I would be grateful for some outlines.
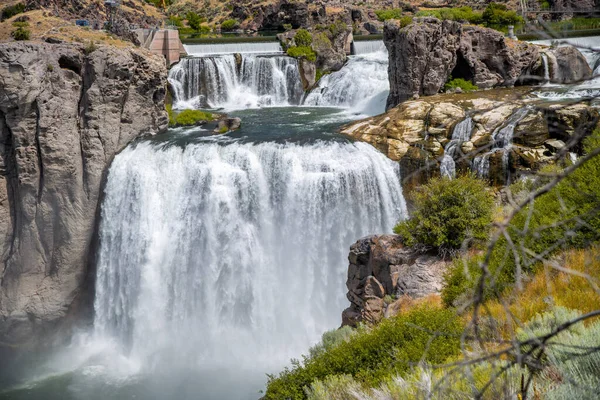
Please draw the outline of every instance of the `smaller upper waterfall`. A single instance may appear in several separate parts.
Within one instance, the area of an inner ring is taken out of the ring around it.
[[[305,105],[314,106],[345,107],[358,114],[375,115],[384,112],[389,89],[388,70],[388,55],[382,41],[372,41],[368,42],[355,42],[355,45],[359,43],[360,55],[350,56],[346,65],[340,70],[322,78],[317,86],[307,97],[304,102]]]
[[[456,174],[455,169],[455,158],[462,142],[470,140],[473,127],[473,120],[468,116],[466,119],[458,123],[454,128],[452,138],[445,147],[444,155],[441,161],[440,170],[441,175],[451,178],[454,178]]]
[[[518,124],[529,112],[529,107],[523,107],[514,112],[504,125],[496,129],[492,135],[492,138],[494,142],[491,150],[482,155],[475,157],[473,161],[472,170],[481,178],[486,178],[489,176],[490,162],[490,156],[495,153],[502,152],[502,158],[504,171],[506,172],[508,168],[508,159],[515,129]]]
[[[352,47],[352,55],[361,55],[387,51],[384,42],[381,40],[369,40],[365,41],[357,41],[353,42]]]
[[[170,70],[169,80],[174,92],[175,108],[221,108],[232,109],[251,108],[275,105],[279,106],[299,104],[304,92],[302,86],[298,68],[297,60],[286,56],[229,55],[212,57],[200,57],[186,58]]]
[[[283,54],[283,50],[279,42],[237,42],[235,43],[203,44],[186,44],[184,47],[188,55],[197,57],[211,55],[236,54]]]

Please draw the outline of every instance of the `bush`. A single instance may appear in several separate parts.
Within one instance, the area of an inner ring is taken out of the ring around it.
[[[347,31],[348,29],[348,25],[344,22],[340,20],[328,25],[328,29],[333,39],[342,33]]]
[[[183,28],[184,26],[182,20],[179,16],[173,15],[169,17],[166,24],[174,26],[178,28]]]
[[[316,61],[316,54],[311,47],[303,46],[304,47],[294,46],[287,49],[287,55],[294,58],[305,58],[309,61],[313,62]]]
[[[310,47],[312,44],[313,39],[311,33],[304,29],[299,29],[295,35],[294,37],[294,41],[297,47]]]
[[[383,321],[371,330],[360,332],[351,336],[349,340],[338,344],[334,347],[313,357],[305,357],[303,363],[294,360],[292,368],[286,368],[278,377],[270,376],[264,399],[306,399],[305,391],[313,382],[335,375],[347,375],[364,384],[374,387],[384,381],[388,376],[409,373],[412,363],[422,362],[441,363],[460,352],[460,334],[464,328],[453,310],[443,310],[426,307],[422,307]],[[441,335],[434,335],[433,332],[445,332]]]
[[[5,7],[2,9],[0,17],[0,22],[4,21],[16,15],[23,13],[25,10],[25,4],[21,3],[19,3],[14,5]]]
[[[433,179],[427,184],[415,190],[411,195],[411,199],[414,203],[414,210],[412,216],[407,220],[400,223],[395,227],[394,231],[403,237],[403,242],[410,246],[419,244],[445,250],[460,249],[466,241],[487,240],[492,217],[493,197],[488,193],[484,182],[471,176],[464,176],[453,180],[442,178]]]
[[[31,33],[29,29],[26,28],[30,25],[26,22],[16,22],[12,25],[17,28],[16,30],[11,33],[11,36],[17,41],[29,40],[30,38]]]
[[[201,27],[201,23],[205,20],[202,18],[197,14],[193,12],[189,12],[186,14],[186,18],[190,27],[191,28],[195,31],[199,31]]]
[[[478,90],[478,86],[475,85],[470,81],[465,80],[461,78],[452,79],[450,76],[450,80],[444,85],[444,89],[445,91],[454,90],[458,88],[459,88],[464,92],[468,92]]]
[[[239,25],[238,21],[234,19],[228,19],[221,24],[221,29],[224,31],[230,31],[236,29]]]
[[[348,341],[355,332],[355,330],[349,326],[345,326],[338,329],[336,329],[326,332],[322,335],[322,339],[320,343],[312,347],[309,351],[310,357],[313,358],[328,351],[332,349],[341,343]]]
[[[211,113],[199,110],[184,110],[178,113],[173,111],[171,105],[167,106],[167,111],[169,115],[169,125],[172,127],[190,126],[194,126],[204,121],[211,121],[215,119]]]
[[[429,16],[437,18],[443,20],[450,20],[462,22],[467,22],[473,24],[478,24],[482,23],[482,13],[477,12],[473,11],[471,7],[465,6],[466,7],[454,8],[444,8],[433,10],[427,10],[421,11],[416,14],[419,17],[425,16]]]
[[[401,9],[389,9],[387,10],[376,10],[375,13],[377,17],[380,21],[386,21],[390,19],[400,19],[402,16],[403,10]]]
[[[510,25],[515,25],[524,21],[515,11],[507,9],[506,5],[492,2],[487,5],[487,6],[482,15],[482,21],[486,26],[491,27],[500,27]]]

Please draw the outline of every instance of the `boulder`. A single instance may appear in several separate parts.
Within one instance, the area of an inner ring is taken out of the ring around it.
[[[348,290],[347,297],[352,304],[342,314],[342,325],[356,326],[359,322],[374,323],[379,322],[387,313],[384,298],[387,296],[417,299],[434,294],[439,294],[442,287],[443,276],[449,264],[435,254],[423,253],[415,249],[403,245],[400,235],[380,235],[367,237],[359,240],[350,248],[347,286]]]
[[[226,117],[226,118],[219,121],[217,126],[214,132],[220,134],[238,130],[241,126],[242,122],[240,118],[236,117],[232,118]]]
[[[548,53],[554,56],[552,65],[555,66],[550,68],[550,78],[553,83],[559,83],[564,84],[580,82],[592,78],[593,72],[584,55],[576,48],[572,46],[560,46],[546,51]]]
[[[60,44],[19,42],[0,44],[0,149],[1,155],[0,196],[0,344],[15,346],[32,344],[42,337],[49,340],[61,328],[69,313],[81,310],[83,303],[89,305],[93,288],[86,290],[86,283],[93,266],[94,242],[101,188],[109,165],[115,154],[140,135],[158,133],[168,128],[168,118],[164,102],[166,90],[167,74],[163,59],[139,49],[100,46],[90,53],[80,44]]]

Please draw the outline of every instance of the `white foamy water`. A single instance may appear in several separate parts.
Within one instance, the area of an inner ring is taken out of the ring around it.
[[[140,372],[151,371],[167,364],[186,365],[192,368],[225,368],[231,375],[246,368],[263,373],[275,371],[307,350],[327,330],[339,326],[341,312],[347,305],[345,284],[348,247],[363,235],[391,231],[395,223],[406,214],[398,173],[398,165],[368,145],[359,143],[319,142],[311,145],[234,143],[226,145],[208,142],[181,147],[161,147],[147,143],[128,148],[116,157],[110,169],[102,213],[95,307],[95,336],[117,343],[131,364],[142,366]]]
[[[183,109],[188,108],[221,108],[232,110],[270,106],[278,106],[299,105],[304,93],[299,74],[297,61],[291,57],[283,56],[257,56],[248,54],[241,56],[241,62],[236,62],[235,55],[228,55],[213,57],[201,57],[185,58],[172,68],[169,74],[169,81],[174,90],[174,107]]]
[[[473,120],[468,116],[466,119],[458,123],[453,130],[452,138],[445,147],[444,154],[440,163],[440,170],[441,176],[445,176],[450,178],[454,178],[456,174],[455,167],[455,162],[454,158],[458,155],[458,151],[462,142],[470,140],[473,127]]]
[[[202,56],[232,54],[236,53],[245,54],[282,54],[283,50],[279,42],[244,42],[230,43],[208,44],[184,44],[184,47],[188,55],[198,57]]]

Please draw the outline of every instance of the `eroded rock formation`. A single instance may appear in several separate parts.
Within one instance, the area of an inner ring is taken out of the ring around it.
[[[442,290],[442,279],[448,263],[434,254],[424,253],[412,248],[403,246],[400,236],[394,235],[382,235],[363,238],[350,247],[348,275],[346,284],[348,289],[347,297],[352,304],[342,314],[342,325],[356,326],[359,322],[378,323],[386,314],[397,313],[401,302],[395,302],[390,310],[384,299],[388,296],[395,299],[405,296],[415,299],[438,293]]]
[[[39,334],[47,334],[58,327],[82,292],[91,251],[102,184],[106,170],[114,155],[139,135],[157,133],[167,128],[168,120],[164,105],[166,77],[164,61],[141,50],[106,47],[84,49],[81,45],[29,43],[0,44],[0,195],[0,344],[19,345],[29,343]]]
[[[469,116],[473,121],[473,127],[468,139],[459,143],[454,155],[457,170],[465,172],[472,168],[473,159],[491,150],[494,146],[494,133],[507,124],[511,116],[520,109],[527,108],[527,114],[516,123],[507,159],[502,151],[489,154],[488,178],[492,184],[505,185],[508,174],[515,177],[528,171],[535,170],[555,161],[555,155],[573,136],[575,132],[590,134],[595,127],[599,117],[598,110],[586,102],[574,104],[550,103],[527,95],[527,88],[517,89],[499,89],[471,93],[438,95],[405,102],[381,115],[353,123],[341,129],[341,133],[353,139],[369,143],[395,161],[399,161],[404,186],[412,186],[426,182],[430,177],[440,176],[440,164],[445,153],[445,148],[452,138],[455,126]],[[582,150],[574,146],[575,151]]]

